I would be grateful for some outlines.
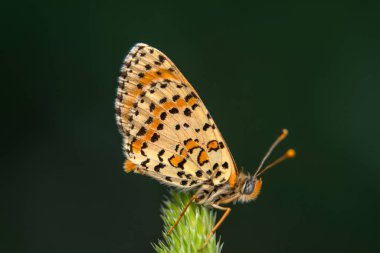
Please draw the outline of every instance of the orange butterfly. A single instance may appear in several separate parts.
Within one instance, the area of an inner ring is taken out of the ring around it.
[[[221,205],[236,201],[247,202],[256,199],[260,192],[262,180],[259,176],[265,171],[283,160],[294,157],[296,152],[292,149],[288,150],[284,155],[269,165],[262,169],[264,163],[276,145],[286,137],[288,133],[285,129],[270,148],[253,176],[238,172],[236,164],[229,149],[215,123],[196,91],[169,58],[158,50],[145,44],[140,43],[135,45],[127,56],[122,67],[117,91],[116,106],[116,119],[119,130],[124,138],[123,149],[126,156],[124,167],[126,172],[133,172],[149,176],[167,185],[186,190],[195,189],[195,193],[167,234],[169,234],[178,223],[191,203],[194,202],[224,211],[223,215],[209,234],[202,247],[203,248],[232,209]]]

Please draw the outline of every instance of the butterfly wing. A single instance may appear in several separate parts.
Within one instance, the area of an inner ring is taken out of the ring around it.
[[[125,170],[145,174],[169,185],[181,188],[192,188],[203,184],[207,182],[216,185],[224,183],[229,180],[232,187],[236,180],[236,165],[224,140],[198,94],[168,57],[158,50],[145,44],[136,44],[127,56],[122,67],[116,101],[116,118],[118,127],[125,140],[123,146],[126,157]]]

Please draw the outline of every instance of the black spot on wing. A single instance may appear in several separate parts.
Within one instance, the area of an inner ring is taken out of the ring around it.
[[[146,134],[146,128],[145,127],[141,127],[139,131],[138,131],[136,135],[138,136],[142,136]]]
[[[156,172],[160,172],[161,169],[165,167],[165,165],[161,163],[160,163],[154,167],[154,169]]]
[[[163,149],[159,151],[158,155],[157,155],[159,160],[162,162],[163,160],[162,156],[165,152],[165,150]]]
[[[201,177],[203,174],[202,170],[197,170],[199,171],[195,171],[197,172],[195,173],[197,177]]]
[[[155,142],[161,137],[156,133],[154,133],[151,138],[151,142]]]
[[[185,96],[185,101],[187,102],[194,96],[191,94],[189,94]]]
[[[141,161],[141,166],[145,167],[146,168],[147,168],[147,164],[151,161],[150,160],[148,157],[147,159],[142,162]]]
[[[206,131],[207,131],[208,128],[212,126],[211,125],[207,123],[205,123],[203,127],[203,130]]]
[[[192,110],[194,110],[198,107],[200,106],[196,103],[192,105]]]
[[[187,107],[184,111],[184,115],[190,117],[191,115],[191,110],[188,108]]]
[[[151,103],[149,108],[150,112],[154,112],[153,111],[155,108],[155,104],[153,103]]]
[[[185,164],[187,160],[185,159],[182,160],[182,161],[178,163],[178,167],[182,169],[184,169],[184,164]]]
[[[145,124],[149,124],[148,125],[152,123],[153,121],[153,119],[150,115],[149,117],[145,122]]]
[[[159,61],[162,63],[167,59],[162,55],[160,53],[159,57]]]
[[[165,120],[167,116],[167,113],[166,112],[162,112],[160,116],[161,120]]]
[[[180,97],[179,95],[174,95],[172,98],[174,102],[178,100]]]
[[[176,114],[179,113],[179,110],[176,108],[172,108],[168,111],[172,114]]]
[[[183,171],[178,171],[177,174],[181,179],[182,177],[185,173],[184,171]]]

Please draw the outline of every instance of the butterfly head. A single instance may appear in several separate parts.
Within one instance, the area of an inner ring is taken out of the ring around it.
[[[240,190],[240,196],[239,200],[243,202],[246,202],[254,200],[257,198],[260,192],[262,185],[262,179],[255,176],[246,176]]]

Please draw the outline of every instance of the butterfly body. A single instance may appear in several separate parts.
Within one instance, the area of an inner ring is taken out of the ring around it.
[[[199,188],[195,194],[196,198],[196,203],[208,206],[226,204],[232,202],[247,202],[256,199],[260,192],[262,180],[247,175],[243,173],[240,173],[237,180],[235,187],[231,187],[229,183],[218,185],[210,185],[206,184]]]
[[[126,158],[124,168],[126,172],[133,172],[151,177],[162,183],[183,190],[194,190],[195,193],[191,201],[225,211],[224,215],[215,227],[209,237],[213,234],[231,210],[220,205],[238,201],[245,202],[256,199],[261,189],[262,181],[257,175],[250,176],[238,171],[236,164],[226,143],[206,107],[195,90],[169,58],[157,49],[145,44],[139,43],[132,48],[124,61],[121,72],[115,105],[116,109],[116,119],[119,130],[123,137],[123,148]]]

